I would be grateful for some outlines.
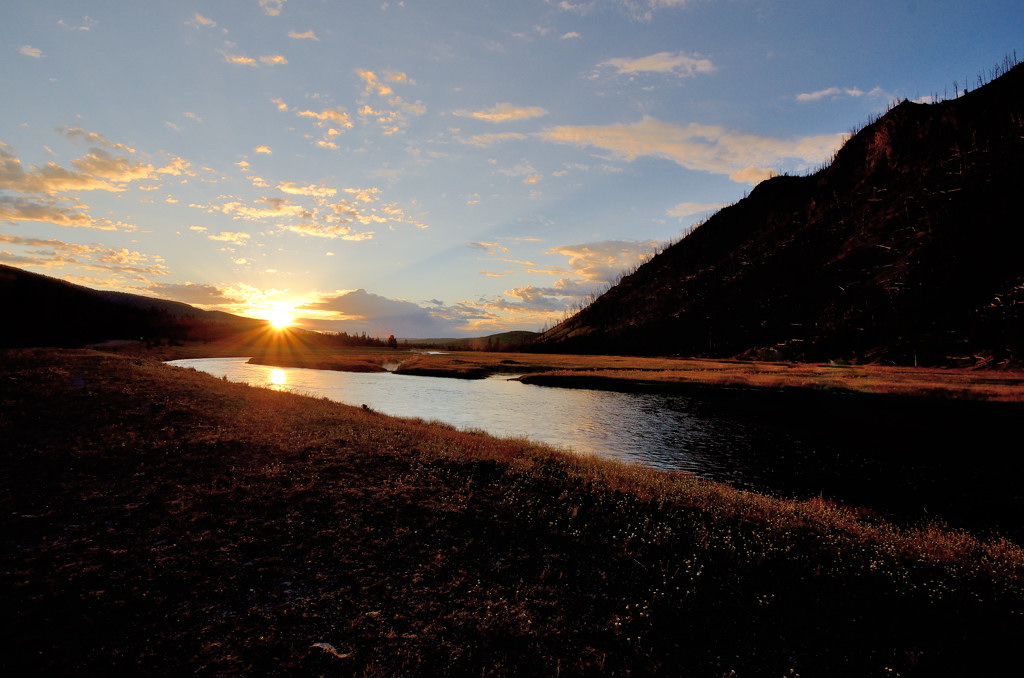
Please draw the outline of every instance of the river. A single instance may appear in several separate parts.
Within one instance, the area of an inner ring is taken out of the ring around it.
[[[1018,451],[1007,448],[1006,435],[1015,440],[1021,409],[988,403],[926,403],[859,396],[796,397],[773,393],[730,390],[696,396],[652,393],[625,393],[526,385],[500,374],[480,381],[380,373],[352,373],[247,364],[247,358],[211,358],[170,361],[173,366],[189,367],[231,380],[366,406],[389,415],[440,421],[501,436],[518,436],[577,452],[593,453],[666,470],[687,471],[748,490],[804,498],[818,496],[864,507],[898,519],[942,518],[952,525],[984,530],[997,529],[1016,538],[1024,537],[1024,494],[1016,481],[1024,467]]]

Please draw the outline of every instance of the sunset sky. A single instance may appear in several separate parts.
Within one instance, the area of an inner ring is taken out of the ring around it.
[[[948,0],[414,0],[375,2],[329,0],[11,1],[0,10],[0,262],[88,286],[166,298],[254,317],[290,312],[301,327],[407,337],[480,336],[511,329],[539,330],[723,205],[735,202],[771,172],[805,173],[826,162],[848,133],[902,98],[932,102],[971,87],[1007,54],[1023,56],[1024,3]]]

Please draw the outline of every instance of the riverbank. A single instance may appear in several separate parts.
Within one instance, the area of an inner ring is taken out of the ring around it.
[[[0,663],[9,675],[182,675],[481,675],[729,675],[990,675],[1011,661],[1024,626],[1024,549],[933,527],[907,530],[829,503],[774,500],[694,478],[630,467],[324,401],[231,383],[146,360],[84,351],[31,350],[0,353],[0,433],[3,463],[4,574],[10,635]]]
[[[875,365],[815,364],[646,357],[484,352],[425,353],[421,351],[380,348],[343,348],[316,344],[286,331],[257,333],[226,341],[146,348],[140,345],[111,347],[118,352],[164,360],[188,358],[248,356],[254,363],[286,367],[306,367],[347,371],[385,371],[385,365],[403,374],[463,378],[481,378],[500,373],[525,375],[522,381],[545,385],[612,390],[681,392],[691,388],[739,387],[757,389],[894,395],[921,398],[1024,403],[1024,372],[1007,370],[981,370],[962,368],[922,368]]]

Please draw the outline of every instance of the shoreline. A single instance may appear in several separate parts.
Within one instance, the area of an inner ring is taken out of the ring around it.
[[[390,371],[384,365],[400,362],[397,371],[404,374],[473,379],[501,373],[520,374],[527,383],[618,390],[659,390],[677,392],[692,388],[747,388],[756,390],[853,393],[935,400],[1024,403],[1024,372],[979,370],[960,368],[922,368],[870,365],[811,364],[687,358],[660,358],[488,352],[411,352],[389,349],[350,349],[302,344],[283,335],[248,343],[225,342],[150,349],[129,346],[113,347],[115,353],[160,359],[251,356],[253,361],[268,365],[363,372]]]

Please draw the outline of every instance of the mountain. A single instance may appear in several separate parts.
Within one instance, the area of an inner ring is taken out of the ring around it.
[[[933,104],[901,103],[850,137],[829,165],[808,176],[779,176],[759,183],[745,199],[721,210],[674,245],[668,247],[578,313],[541,335],[533,350],[590,353],[678,355],[819,361],[832,360],[930,365],[1019,365],[1024,363],[1024,99],[1024,65],[1017,65],[978,89],[956,99]]]
[[[0,333],[0,347],[49,346],[72,347],[112,339],[142,339],[150,341],[212,340],[243,331],[264,327],[267,321],[249,319],[222,312],[202,310],[183,303],[130,294],[95,290],[9,266],[0,265],[0,309],[4,317],[4,328]]]

